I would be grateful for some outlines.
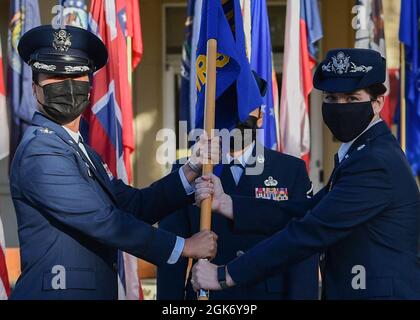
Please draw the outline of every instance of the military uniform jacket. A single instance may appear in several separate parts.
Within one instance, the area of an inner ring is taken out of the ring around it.
[[[174,172],[151,186],[141,190],[132,188],[108,175],[100,158],[92,149],[86,146],[92,164],[64,129],[41,114],[35,113],[33,124],[26,132],[13,160],[10,179],[11,192],[17,216],[22,271],[12,295],[12,299],[117,299],[117,253],[119,249],[155,264],[165,264],[170,257],[176,241],[176,236],[165,231],[156,229],[151,225],[169,213],[190,203],[190,199],[186,194],[178,172]],[[65,282],[57,290],[57,275],[60,270],[65,270]]]
[[[420,197],[418,188],[404,154],[384,122],[380,122],[369,129],[355,141],[343,161],[335,168],[330,185],[310,201],[303,203],[281,203],[277,206],[269,202],[256,203],[255,199],[233,198],[235,219],[246,218],[256,206],[260,206],[260,211],[269,214],[299,210],[303,212],[310,209],[302,219],[292,221],[286,228],[254,248],[245,255],[228,264],[228,270],[236,283],[242,285],[254,282],[288,268],[292,265],[316,252],[326,252],[323,262],[324,286],[324,298],[329,299],[420,299],[420,261],[418,253],[418,244],[420,224]]]

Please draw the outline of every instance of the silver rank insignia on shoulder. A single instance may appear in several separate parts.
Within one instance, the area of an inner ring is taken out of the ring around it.
[[[49,134],[52,134],[53,132],[53,131],[45,127],[39,130],[41,133]]]
[[[357,148],[357,151],[359,151],[363,150],[366,146],[365,144],[362,145]]]
[[[62,52],[67,52],[70,48],[72,44],[71,40],[71,36],[72,37],[70,33],[63,29],[56,32],[54,32],[53,47],[56,50]]]
[[[264,184],[266,185],[264,186],[270,187],[274,187],[278,185],[278,181],[276,180],[271,176],[266,180],[265,180]]]
[[[102,163],[103,166],[108,176],[111,181],[115,178],[114,177],[111,171],[106,163]]]

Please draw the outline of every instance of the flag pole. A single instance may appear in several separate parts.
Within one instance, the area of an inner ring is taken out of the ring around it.
[[[132,61],[133,57],[132,50],[132,39],[131,35],[126,37],[127,51],[127,63],[128,79],[130,94],[132,97],[132,102],[133,100],[133,85],[132,87],[133,79],[133,65]],[[134,153],[134,151],[131,155],[130,160],[131,171],[133,174]],[[134,102],[133,105],[134,107]]]
[[[215,110],[216,88],[216,69],[217,47],[217,39],[209,39],[207,42],[207,57],[206,76],[205,99],[205,109],[204,128],[208,138],[212,136],[215,125]],[[202,201],[201,205],[200,228],[201,231],[206,230],[211,230],[212,198],[209,198]],[[213,163],[205,163],[203,166],[203,175],[207,175],[213,173]],[[198,300],[209,300],[209,292],[204,290],[200,290]]]
[[[406,102],[405,81],[406,76],[405,63],[405,50],[404,43],[400,43],[400,129],[401,143],[401,147],[405,154],[406,150]]]

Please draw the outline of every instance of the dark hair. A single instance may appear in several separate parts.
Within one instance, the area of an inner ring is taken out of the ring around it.
[[[377,84],[375,84],[368,87],[365,90],[371,97],[372,100],[376,100],[378,97],[379,96],[383,95],[386,93],[387,89],[385,85],[381,83]]]

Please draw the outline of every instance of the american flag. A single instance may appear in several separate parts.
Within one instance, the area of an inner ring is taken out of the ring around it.
[[[109,54],[109,60],[107,66],[94,74],[93,86],[91,97],[92,107],[83,115],[87,126],[87,139],[92,147],[97,151],[108,166],[113,175],[128,184],[131,182],[131,167],[130,156],[134,149],[134,135],[132,101],[132,97],[129,78],[129,65],[127,51],[127,36],[133,37],[133,69],[139,63],[142,55],[142,47],[139,10],[138,2],[133,0],[92,0],[90,9],[89,26],[90,30],[101,38],[107,47]],[[125,253],[119,252],[119,298],[133,300],[142,299],[142,292],[137,273],[137,259]]]

